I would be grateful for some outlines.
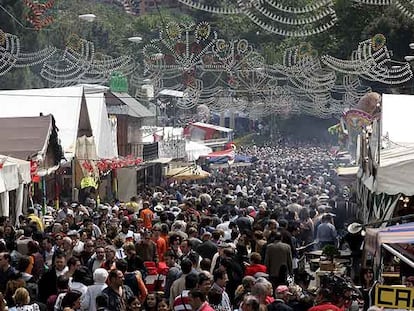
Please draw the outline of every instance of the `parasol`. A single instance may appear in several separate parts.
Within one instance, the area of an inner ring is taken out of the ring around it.
[[[169,178],[177,180],[195,180],[204,179],[210,177],[210,173],[203,170],[200,166],[196,165],[192,165],[190,166],[180,167],[172,169],[169,170],[166,175]]]

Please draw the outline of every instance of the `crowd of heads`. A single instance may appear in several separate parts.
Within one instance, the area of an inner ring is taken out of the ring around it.
[[[276,299],[297,306],[297,310],[307,310],[315,300],[308,288],[311,277],[306,271],[293,267],[296,283],[289,282],[288,274],[278,279],[272,278],[265,263],[267,245],[279,242],[289,245],[293,260],[300,258],[297,248],[315,241],[317,225],[325,222],[334,223],[332,216],[340,201],[344,200],[343,191],[337,183],[334,168],[336,158],[325,148],[303,144],[293,145],[280,144],[272,147],[241,147],[239,152],[255,157],[259,160],[249,166],[235,166],[212,169],[210,178],[204,182],[178,182],[167,179],[162,186],[148,187],[127,202],[115,200],[101,203],[94,195],[87,195],[83,202],[60,202],[60,206],[47,206],[44,217],[39,217],[36,208],[29,208],[28,213],[19,217],[19,224],[11,224],[7,218],[0,223],[0,291],[8,305],[17,306],[34,303],[52,310],[118,310],[140,310],[165,311],[173,309],[176,298],[184,289],[189,290],[181,303],[187,308],[198,310],[208,304],[223,311],[240,308],[244,311],[257,311]],[[337,303],[336,291],[319,292],[324,298]],[[119,302],[111,293],[123,288]]]

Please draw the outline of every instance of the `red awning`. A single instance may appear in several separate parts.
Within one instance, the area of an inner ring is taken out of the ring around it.
[[[211,158],[218,157],[229,157],[230,159],[234,159],[235,155],[235,151],[232,149],[227,149],[225,150],[217,151],[207,154],[207,157]]]

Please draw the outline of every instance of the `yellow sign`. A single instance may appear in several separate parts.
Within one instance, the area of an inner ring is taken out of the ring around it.
[[[414,288],[409,288],[401,286],[393,286],[377,285],[375,291],[375,305],[381,307],[397,309],[409,309],[414,310]]]

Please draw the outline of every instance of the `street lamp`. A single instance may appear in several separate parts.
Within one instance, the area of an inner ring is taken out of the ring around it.
[[[143,39],[142,37],[138,36],[132,36],[134,37],[130,37],[129,36],[128,41],[135,43],[141,43]]]
[[[407,55],[409,56],[405,56],[404,59],[408,62],[410,62],[414,60],[414,56],[412,55]]]
[[[83,15],[79,15],[78,18],[84,21],[91,22],[92,22],[96,19],[96,15],[92,14],[81,14]]]

